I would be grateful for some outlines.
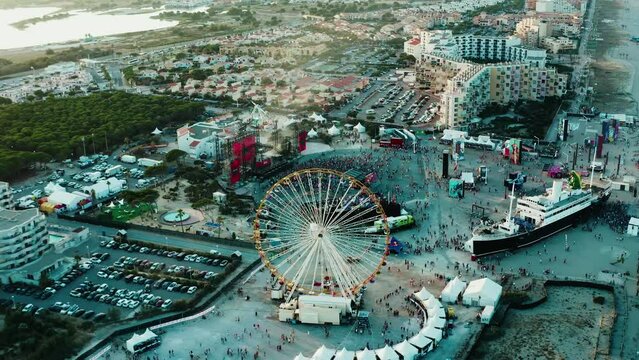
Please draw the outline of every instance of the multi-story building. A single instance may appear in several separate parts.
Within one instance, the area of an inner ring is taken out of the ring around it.
[[[545,66],[546,54],[545,50],[523,45],[521,39],[515,36],[505,37],[476,36],[472,34],[454,35],[448,30],[441,30],[437,31],[423,31],[418,38],[410,39],[403,44],[405,52],[414,55],[419,62],[427,54],[439,54],[447,56],[460,56],[464,58],[485,61],[511,61],[524,62],[541,67]]]
[[[0,209],[0,271],[16,269],[36,261],[50,248],[48,241],[48,234],[45,217],[37,208],[24,210],[14,210]]]
[[[13,209],[14,205],[14,203],[12,191],[9,185],[9,183],[0,181],[0,208],[7,209]]]
[[[446,90],[441,97],[442,118],[448,128],[457,128],[465,125],[471,119],[476,116],[490,103],[496,103],[504,105],[522,100],[542,100],[546,97],[565,95],[567,76],[557,73],[555,69],[541,68],[521,63],[502,63],[500,64],[486,64],[469,67],[449,80]]]
[[[586,10],[587,4],[587,0],[537,0],[535,6],[535,10],[538,12],[563,13],[577,13],[584,14]]]
[[[558,74],[556,70],[545,67],[545,50],[522,46],[520,38],[493,38],[462,35],[454,38],[454,45],[444,47],[450,51],[443,53],[438,52],[436,45],[431,44],[430,49],[436,50],[429,52],[414,40],[404,45],[418,55],[417,80],[428,84],[433,91],[440,94],[441,125],[451,128],[462,127],[491,103],[508,104],[523,100],[542,100],[550,96],[560,96],[565,95],[567,75]],[[474,63],[475,58],[482,60],[482,64]],[[487,61],[495,61],[495,63],[483,63]],[[447,39],[444,35],[439,39]]]
[[[565,50],[573,50],[577,48],[577,45],[575,40],[570,39],[566,37],[548,37],[543,40],[542,46],[547,49],[551,51],[552,53],[556,54],[560,51]]]
[[[547,37],[552,36],[553,28],[552,24],[547,20],[531,17],[522,19],[516,26],[515,35],[516,36],[521,39],[523,43],[530,46],[539,47],[544,39]]]

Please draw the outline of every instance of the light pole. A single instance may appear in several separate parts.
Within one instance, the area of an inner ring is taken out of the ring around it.
[[[537,140],[534,146],[534,150],[536,151],[536,147],[538,146],[540,139],[536,136],[533,135],[533,137]]]

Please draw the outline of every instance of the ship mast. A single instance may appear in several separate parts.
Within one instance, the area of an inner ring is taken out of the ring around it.
[[[512,221],[512,212],[513,202],[515,198],[514,196],[515,182],[516,181],[513,181],[511,193],[510,198],[510,204],[509,209],[508,220],[507,220],[510,224]]]
[[[590,189],[591,193],[593,192],[592,190],[594,177],[595,167],[596,151],[594,151],[593,154],[593,158],[591,164],[591,168],[590,185]]]

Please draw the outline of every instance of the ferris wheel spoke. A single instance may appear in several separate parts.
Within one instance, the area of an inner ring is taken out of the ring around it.
[[[290,197],[290,201],[298,205],[300,210],[300,215],[304,215],[308,223],[315,222],[315,216],[311,205],[306,194],[306,190],[303,186],[303,183],[300,177],[298,177],[298,181],[296,184],[302,185],[302,188],[298,190],[297,185],[293,184],[290,189],[291,190]]]
[[[346,226],[350,224],[368,224],[373,225],[374,221],[377,220],[378,216],[376,210],[368,208],[361,212],[357,212],[360,209],[352,208],[347,212],[342,213],[339,217],[334,219],[328,226],[332,226],[341,227]]]
[[[297,212],[297,216],[304,218],[307,222],[311,221],[312,217],[311,212],[307,205],[303,202],[301,198],[294,193],[296,189],[292,188],[293,189],[287,189],[282,191],[282,199],[277,198],[277,202],[285,209],[293,215]]]

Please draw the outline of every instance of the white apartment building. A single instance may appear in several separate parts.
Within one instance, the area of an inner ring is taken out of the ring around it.
[[[537,12],[556,13],[577,13],[584,14],[586,10],[587,4],[587,0],[537,0],[535,9]]]
[[[560,51],[565,50],[573,50],[577,48],[577,45],[575,40],[570,39],[566,37],[548,37],[543,40],[542,46],[547,49],[551,51],[552,53],[556,54]]]
[[[9,183],[0,181],[0,208],[5,209],[13,209],[14,205],[14,201],[12,191],[9,185]]]
[[[50,248],[48,241],[48,233],[46,225],[46,219],[44,215],[40,213],[37,208],[24,210],[14,210],[0,209],[0,272],[10,270],[16,269],[36,261]]]
[[[478,36],[471,34],[453,35],[450,30],[439,30],[435,31],[423,31],[418,38],[410,39],[404,43],[404,51],[414,56],[420,62],[426,54],[434,54],[448,56],[459,56],[463,58],[497,62],[506,61],[526,62],[532,65],[541,67],[545,66],[546,56],[546,50],[525,46],[520,38],[513,36],[507,38],[499,37]]]

